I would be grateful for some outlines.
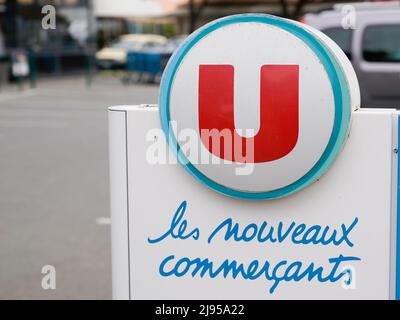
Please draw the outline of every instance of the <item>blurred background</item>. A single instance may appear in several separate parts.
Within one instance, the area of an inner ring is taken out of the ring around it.
[[[110,219],[109,215],[107,106],[122,104],[157,103],[159,81],[168,60],[188,34],[206,23],[222,16],[250,12],[267,13],[297,20],[321,30],[340,46],[352,63],[359,79],[362,97],[362,107],[400,107],[400,3],[395,1],[373,2],[355,2],[315,0],[15,0],[0,0],[0,299],[111,299]],[[49,269],[54,271],[56,282],[54,288],[45,284]]]

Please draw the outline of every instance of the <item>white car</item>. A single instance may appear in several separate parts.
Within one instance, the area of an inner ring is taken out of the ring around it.
[[[164,46],[167,42],[167,38],[163,36],[159,35],[151,34],[127,34],[119,37],[117,41],[112,44],[111,46],[103,48],[96,53],[96,62],[99,67],[105,69],[113,69],[124,68],[126,64],[128,51],[135,51],[152,50],[159,47]]]
[[[359,81],[361,92],[361,107],[379,107],[400,108],[400,2],[368,2],[336,5],[330,10],[306,14],[301,21],[320,30],[334,40],[342,49],[352,63]]]

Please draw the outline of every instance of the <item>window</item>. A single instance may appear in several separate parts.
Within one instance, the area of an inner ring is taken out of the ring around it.
[[[362,47],[363,57],[365,61],[376,62],[400,62],[400,24],[398,25],[382,25],[368,26],[365,30],[363,36],[362,43]]]
[[[341,27],[333,27],[335,28],[330,28],[322,30],[322,32],[326,34],[329,37],[343,50],[347,57],[351,60],[351,49],[353,30],[351,29],[345,29]]]

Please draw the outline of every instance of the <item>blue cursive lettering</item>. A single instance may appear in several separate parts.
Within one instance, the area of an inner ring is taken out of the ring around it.
[[[178,208],[175,213],[171,222],[170,228],[162,235],[160,237],[153,239],[148,238],[148,242],[154,244],[152,243],[157,243],[163,240],[169,236],[175,239],[179,239],[183,240],[187,239],[191,237],[195,240],[199,240],[200,232],[198,228],[193,229],[191,232],[187,232],[188,224],[187,220],[183,218],[186,211],[187,206],[187,202],[183,201]]]

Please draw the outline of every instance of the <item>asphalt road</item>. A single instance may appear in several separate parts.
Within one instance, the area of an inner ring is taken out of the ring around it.
[[[156,103],[158,92],[157,85],[134,85],[124,86],[114,79],[96,79],[92,86],[88,89],[83,78],[66,78],[41,80],[37,89],[19,92],[14,89],[0,92],[0,299],[111,299],[111,264],[109,212],[107,107],[111,105],[146,103]],[[56,289],[43,290],[41,269],[46,265],[53,265],[56,271]]]

